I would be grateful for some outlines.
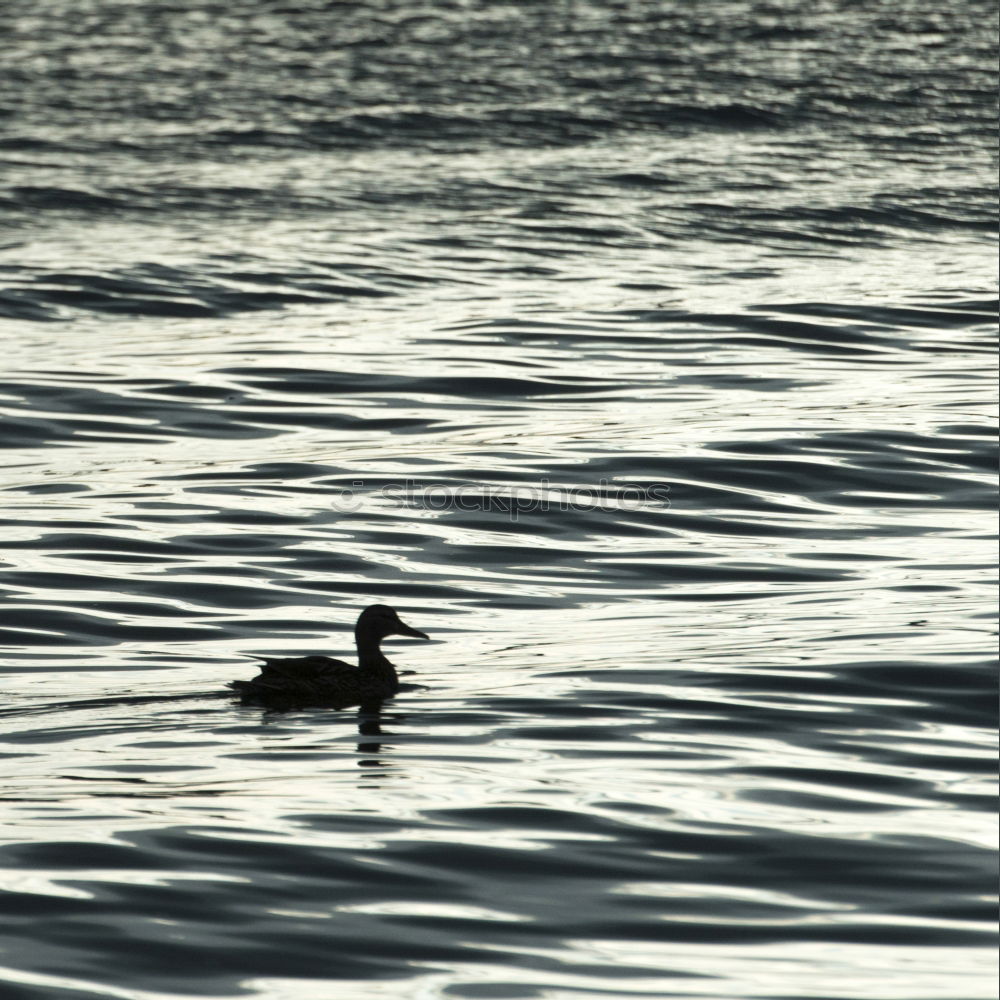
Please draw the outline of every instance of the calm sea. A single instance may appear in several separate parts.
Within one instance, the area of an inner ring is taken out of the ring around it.
[[[6,1000],[611,1000],[983,1000],[995,995],[994,340],[996,329],[996,5],[978,0],[424,0],[246,0],[7,0],[0,8],[0,439],[3,446],[0,643],[0,995]],[[351,628],[360,608],[386,602],[433,641],[386,643],[409,688],[379,711],[251,708],[222,695],[225,682],[257,672],[248,654],[353,656]]]

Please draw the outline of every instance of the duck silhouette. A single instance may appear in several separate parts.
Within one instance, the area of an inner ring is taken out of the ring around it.
[[[238,692],[245,703],[347,706],[357,704],[375,704],[396,694],[399,689],[399,681],[395,666],[381,653],[380,644],[385,637],[397,635],[428,639],[427,635],[405,624],[391,606],[373,604],[362,611],[354,627],[359,664],[355,667],[342,660],[320,655],[291,658],[263,658],[261,672],[249,681],[233,680],[227,686]]]

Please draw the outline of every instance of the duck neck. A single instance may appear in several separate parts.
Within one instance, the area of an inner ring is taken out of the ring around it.
[[[380,639],[371,635],[366,635],[356,632],[355,636],[358,654],[358,664],[360,669],[377,673],[395,673],[393,666],[380,651]]]

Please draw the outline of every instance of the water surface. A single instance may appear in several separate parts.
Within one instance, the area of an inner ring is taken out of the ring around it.
[[[0,12],[11,57],[0,70],[0,159],[3,497],[0,977],[11,1000],[230,998],[810,998],[826,1000],[977,1000],[994,995],[995,703],[994,645],[995,11],[981,2],[915,3],[433,3],[73,4],[53,0]],[[432,643],[387,643],[410,688],[380,710],[265,712],[222,696],[225,682],[255,673],[249,654],[351,653],[352,621],[369,602],[389,602]]]

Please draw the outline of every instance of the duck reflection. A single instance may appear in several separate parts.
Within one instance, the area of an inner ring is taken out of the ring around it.
[[[389,766],[388,762],[380,757],[384,747],[381,740],[371,738],[386,735],[382,729],[383,716],[382,711],[383,701],[374,701],[360,705],[357,715],[358,732],[360,736],[366,738],[357,742],[356,751],[362,758],[358,760],[358,766],[368,768]],[[402,716],[395,716],[397,720]]]
[[[354,747],[358,756],[357,767],[369,769],[383,769],[393,767],[393,762],[386,757],[395,749],[392,745],[386,745],[382,738],[395,735],[383,728],[384,722],[403,723],[408,717],[400,712],[385,713],[385,701],[372,699],[357,706],[355,722],[359,739]],[[262,707],[260,721],[264,726],[280,724],[289,712],[336,707],[342,706],[309,706],[294,702],[277,702],[273,701]],[[405,685],[404,689],[419,689],[418,685]],[[336,712],[337,716],[342,718],[341,712]]]

